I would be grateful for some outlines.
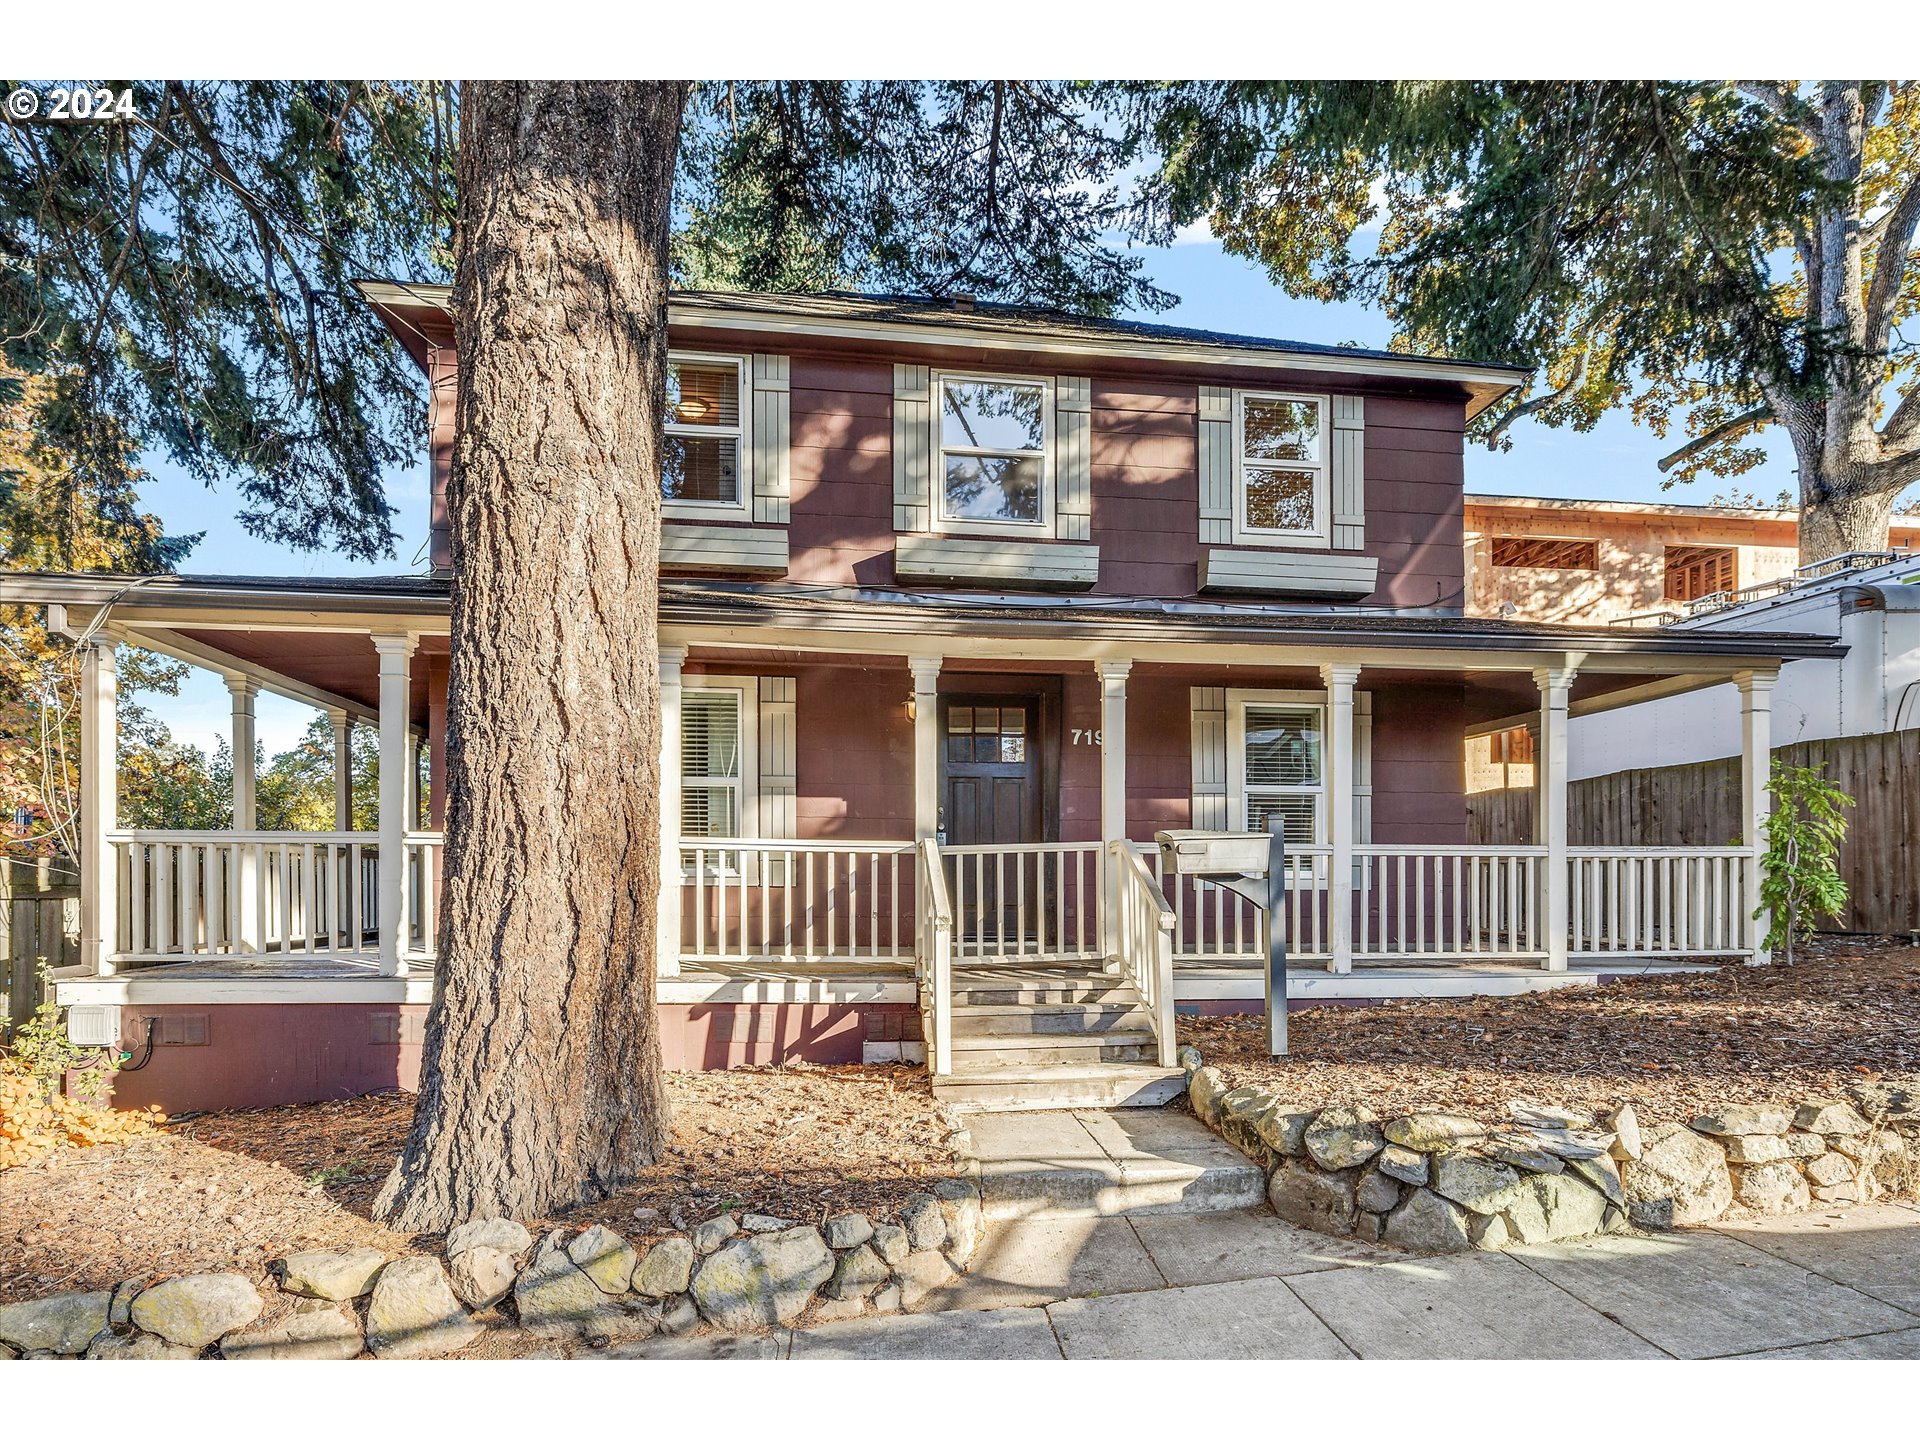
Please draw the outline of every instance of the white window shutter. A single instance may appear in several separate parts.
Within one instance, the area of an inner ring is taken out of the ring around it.
[[[786,525],[790,517],[790,363],[786,355],[756,354],[751,358],[751,390],[750,471],[752,479],[753,517],[757,523]]]
[[[1191,829],[1225,830],[1228,817],[1228,774],[1226,692],[1224,687],[1191,687],[1190,692],[1191,792]]]
[[[759,839],[796,839],[797,746],[796,729],[796,682],[795,678],[763,676],[758,680],[758,771]]]
[[[1199,485],[1200,542],[1223,545],[1232,543],[1234,470],[1235,464],[1232,439],[1233,393],[1229,387],[1199,386],[1198,433],[1197,465]]]
[[[1091,439],[1090,380],[1083,377],[1055,377],[1055,433],[1056,537],[1063,540],[1087,542],[1091,537],[1091,496],[1090,457]]]
[[[930,531],[933,427],[930,386],[930,367],[898,364],[893,367],[892,444],[895,529],[899,532]]]
[[[1354,745],[1354,826],[1356,843],[1372,844],[1373,796],[1373,694],[1368,691],[1356,690],[1354,717],[1355,736]]]
[[[1364,404],[1362,396],[1332,396],[1331,499],[1334,549],[1358,550],[1364,546]]]

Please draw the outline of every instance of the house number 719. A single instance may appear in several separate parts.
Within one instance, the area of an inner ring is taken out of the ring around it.
[[[1077,745],[1084,745],[1099,746],[1102,742],[1102,731],[1097,728],[1092,729],[1074,728],[1071,732],[1071,743]]]

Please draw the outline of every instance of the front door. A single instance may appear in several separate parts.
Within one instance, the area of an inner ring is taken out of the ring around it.
[[[1045,840],[1042,784],[1041,703],[1037,695],[952,695],[941,699],[942,777],[941,841],[950,846],[1035,846]],[[965,935],[991,941],[1013,941],[1029,918],[1016,913],[1019,897],[1026,896],[1030,908],[1038,897],[1032,889],[1033,866],[1025,857],[953,856],[955,900]]]

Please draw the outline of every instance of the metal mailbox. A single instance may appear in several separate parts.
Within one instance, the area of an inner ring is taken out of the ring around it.
[[[1156,833],[1155,839],[1162,853],[1164,872],[1200,877],[1241,875],[1264,876],[1270,860],[1270,837],[1259,833],[1188,830],[1164,830]]]
[[[1185,830],[1161,830],[1154,837],[1161,853],[1163,873],[1183,875],[1236,892],[1264,910],[1268,917],[1268,959],[1265,988],[1269,1053],[1277,1057],[1288,1053],[1286,936],[1281,922],[1286,898],[1286,878],[1283,837],[1276,827],[1271,833]]]

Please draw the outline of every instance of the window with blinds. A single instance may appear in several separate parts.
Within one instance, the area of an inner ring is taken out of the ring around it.
[[[689,689],[683,692],[681,704],[682,750],[682,836],[689,838],[738,838],[741,834],[742,782],[741,771],[742,695],[736,690],[701,691]]]
[[[1319,844],[1324,834],[1325,778],[1323,748],[1323,711],[1320,707],[1247,704],[1244,714],[1244,794],[1246,830],[1265,833],[1276,816],[1286,841],[1301,844]]]
[[[667,366],[662,461],[662,490],[664,502],[678,510],[714,509],[733,510],[744,508],[742,474],[744,362],[737,357],[703,357],[671,355]]]

